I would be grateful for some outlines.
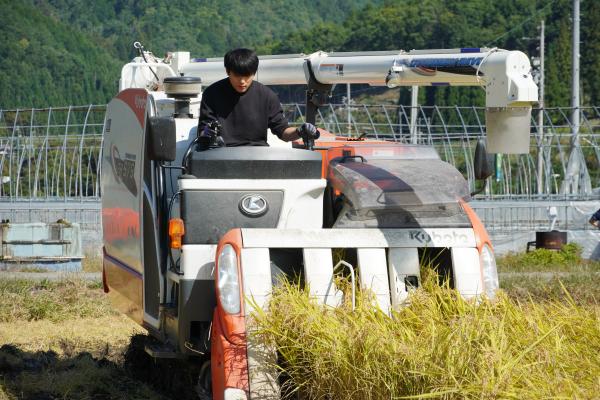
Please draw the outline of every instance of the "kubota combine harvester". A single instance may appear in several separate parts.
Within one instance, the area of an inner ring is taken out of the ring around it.
[[[215,399],[278,398],[278,380],[268,367],[268,352],[251,336],[250,302],[263,308],[280,274],[305,283],[311,294],[326,307],[338,305],[342,295],[332,281],[338,266],[354,277],[356,286],[372,290],[378,307],[385,313],[403,305],[410,288],[420,286],[420,261],[435,259],[436,269],[465,297],[492,296],[499,286],[493,250],[484,227],[467,203],[471,195],[466,181],[454,167],[442,161],[432,147],[373,140],[357,140],[324,134],[314,142],[261,147],[218,147],[218,136],[212,138],[214,145],[201,152],[195,144],[201,87],[226,77],[222,59],[191,59],[188,52],[175,52],[160,61],[136,43],[141,55],[123,67],[118,95],[107,105],[102,162],[102,207],[104,238],[103,280],[106,290],[117,307],[147,329],[162,345],[146,348],[153,357],[193,357],[203,365],[199,383]],[[318,107],[325,104],[334,84],[478,86],[486,91],[487,150],[493,153],[519,153],[528,152],[531,103],[537,101],[537,88],[531,77],[529,60],[522,52],[468,48],[451,50],[350,53],[322,53],[261,57],[256,79],[266,85],[307,84],[306,120],[314,124]],[[482,179],[486,174],[480,151],[475,160],[475,177]],[[332,250],[343,249],[344,259],[334,265]]]

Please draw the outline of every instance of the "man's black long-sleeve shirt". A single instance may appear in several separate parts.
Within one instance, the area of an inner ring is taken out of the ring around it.
[[[209,86],[202,94],[199,122],[199,130],[211,121],[218,120],[223,128],[222,136],[227,146],[267,146],[267,129],[270,128],[273,133],[281,138],[282,133],[289,126],[277,96],[271,89],[254,80],[245,93],[239,93],[231,86],[228,77]]]

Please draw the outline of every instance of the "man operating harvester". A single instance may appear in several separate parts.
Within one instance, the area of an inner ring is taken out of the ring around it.
[[[249,49],[239,48],[228,52],[224,58],[224,65],[228,77],[212,84],[203,92],[201,104],[198,128],[201,136],[203,131],[218,121],[221,127],[221,135],[226,146],[267,146],[267,129],[284,141],[292,141],[301,138],[314,140],[320,136],[314,124],[306,123],[299,128],[290,127],[287,119],[284,114],[278,97],[271,89],[253,80],[258,69],[259,61],[255,52]]]

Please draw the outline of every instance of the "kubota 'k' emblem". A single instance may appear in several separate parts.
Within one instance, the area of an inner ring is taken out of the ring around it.
[[[243,196],[239,203],[239,207],[241,212],[246,215],[252,217],[258,217],[263,215],[267,212],[268,208],[268,204],[265,198],[258,194],[250,194]]]

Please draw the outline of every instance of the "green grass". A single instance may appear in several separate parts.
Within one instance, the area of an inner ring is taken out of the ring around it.
[[[582,248],[575,243],[570,243],[563,246],[563,248],[559,251],[544,249],[537,249],[527,253],[512,253],[498,258],[497,261],[499,272],[538,272],[542,271],[547,272],[600,272],[600,262],[587,260],[581,257]]]
[[[585,305],[597,305],[600,300],[600,262],[587,260],[581,257],[581,249],[575,242],[564,246],[561,251],[555,251],[544,249],[537,249],[528,253],[514,253],[498,258],[497,262],[500,275],[500,285],[512,299],[523,301],[529,300],[538,301],[544,301],[565,299],[565,288],[576,304]]]
[[[110,305],[107,297],[101,291],[101,282],[92,282],[76,279],[67,279],[60,281],[52,281],[46,280],[34,281],[19,279],[0,279],[0,322],[9,322],[17,320],[24,320],[29,321],[40,320],[61,321],[74,318],[92,318],[117,314]]]
[[[305,291],[290,283],[275,291],[268,312],[256,311],[254,317],[257,323],[259,337],[279,350],[281,373],[287,377],[287,391],[300,393],[308,398],[359,399],[432,398],[454,399],[593,398],[600,392],[600,310],[597,306],[578,306],[565,293],[563,299],[540,302],[514,300],[502,292],[492,301],[465,301],[456,291],[433,284],[429,279],[424,288],[412,293],[409,305],[394,312],[391,318],[374,308],[369,298],[362,295],[354,312],[347,304],[337,309],[324,308],[309,298]]]
[[[561,273],[547,274],[523,273],[525,274],[500,274],[500,286],[507,294],[510,298],[520,301],[526,301],[531,300],[536,302],[555,301],[565,301],[569,298],[565,293],[565,289],[576,304],[584,306],[587,305],[594,306],[600,305],[600,274],[581,273],[561,275]]]

